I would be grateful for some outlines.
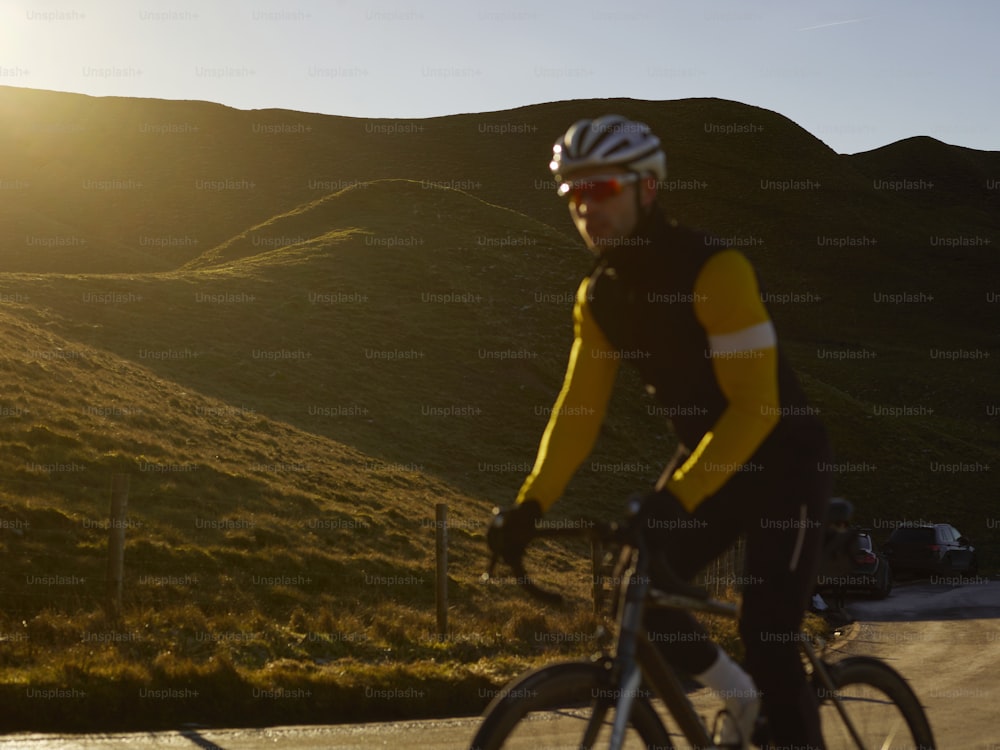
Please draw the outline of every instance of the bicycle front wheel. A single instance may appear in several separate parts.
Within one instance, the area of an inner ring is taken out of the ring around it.
[[[608,746],[616,705],[621,689],[612,682],[609,672],[599,664],[582,662],[567,662],[548,666],[527,673],[504,688],[486,709],[483,721],[471,744],[471,750],[532,750],[561,748],[574,749]],[[649,691],[639,687],[633,702],[628,730],[622,747],[628,750],[651,747],[671,749],[668,733],[651,704]]]
[[[920,702],[906,681],[893,668],[881,661],[868,657],[850,657],[826,667],[835,687],[836,701],[824,687],[818,686],[822,727],[827,750],[900,750],[905,749],[933,750],[934,744],[931,728]],[[849,720],[849,724],[841,715],[841,708]],[[856,734],[852,734],[850,725]]]

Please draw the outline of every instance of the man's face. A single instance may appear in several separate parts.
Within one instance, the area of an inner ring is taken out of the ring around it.
[[[569,194],[569,210],[574,223],[588,247],[597,254],[617,245],[633,234],[640,217],[639,206],[647,209],[655,198],[655,180],[637,179],[635,175],[619,167],[608,167],[575,172],[564,181],[580,187]],[[621,179],[617,184],[603,184],[608,177]]]

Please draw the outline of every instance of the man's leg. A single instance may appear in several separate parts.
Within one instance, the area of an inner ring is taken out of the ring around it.
[[[706,630],[690,613],[666,609],[646,611],[646,623],[651,639],[670,663],[713,691],[724,701],[727,717],[714,726],[716,742],[723,746],[748,747],[760,706],[759,691],[750,676],[722,649],[710,639]],[[672,518],[669,504],[677,502],[672,498],[663,498],[667,506],[661,514],[652,514],[653,532],[662,537],[659,549],[679,578],[689,580],[709,563],[734,545],[746,524],[745,509],[756,506],[748,482],[736,481],[726,492],[707,499],[692,516],[677,507]]]
[[[747,530],[746,576],[750,580],[744,591],[740,629],[746,652],[746,665],[762,695],[765,713],[768,717],[772,743],[777,747],[823,748],[815,695],[806,678],[798,648],[801,622],[815,584],[823,542],[824,520],[830,492],[830,477],[819,465],[830,460],[824,434],[821,429],[814,435],[803,435],[788,452],[793,459],[769,511]]]
[[[746,520],[737,518],[733,510],[740,507],[728,501],[729,493],[724,491],[704,502],[693,515],[686,512],[675,497],[661,489],[676,468],[690,453],[682,444],[663,471],[657,485],[658,492],[646,497],[644,532],[652,550],[662,555],[673,572],[686,583],[735,543]],[[650,639],[673,666],[691,675],[703,673],[717,660],[720,650],[711,640],[703,625],[689,613],[675,610],[647,610],[645,620]],[[654,585],[665,584],[653,578]]]
[[[734,545],[742,530],[740,522],[725,510],[726,503],[720,498],[711,498],[692,515],[686,513],[672,496],[653,496],[646,501],[665,505],[659,513],[654,509],[645,520],[646,536],[655,554],[662,554],[667,564],[680,579],[687,582],[714,560]],[[669,609],[649,609],[644,616],[650,639],[673,666],[691,675],[697,675],[709,668],[718,657],[719,649],[711,640],[703,625],[688,612]],[[665,585],[653,576],[654,585]]]

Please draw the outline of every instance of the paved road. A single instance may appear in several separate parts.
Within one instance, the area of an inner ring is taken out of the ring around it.
[[[1000,750],[1000,730],[997,726],[1000,701],[1000,581],[980,582],[958,586],[945,583],[914,582],[895,588],[889,598],[883,601],[857,601],[847,607],[857,620],[843,649],[845,654],[875,655],[886,661],[905,676],[923,703],[935,734],[939,750]]]
[[[889,662],[908,679],[925,706],[941,750],[1000,750],[1000,731],[997,727],[1000,693],[1000,581],[958,586],[924,581],[898,586],[886,601],[856,601],[847,606],[856,621],[848,630],[840,649],[844,654],[875,655]],[[255,750],[272,749],[317,750],[321,748],[368,750],[387,747],[413,747],[455,750],[466,748],[479,720],[474,718],[376,724],[314,727],[286,727],[252,730],[219,730],[197,729],[159,733],[69,736],[47,735],[11,735],[0,738],[0,750],[110,750],[168,748],[215,750]]]
[[[478,724],[478,718],[459,719],[314,727],[285,727],[251,730],[187,730],[176,732],[75,736],[23,735],[0,739],[2,750],[151,750],[161,748],[176,748],[182,750],[277,750],[317,750],[329,748],[367,750],[375,748],[431,748],[443,750],[465,750]]]

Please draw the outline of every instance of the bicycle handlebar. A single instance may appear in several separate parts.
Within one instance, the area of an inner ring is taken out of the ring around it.
[[[645,550],[645,544],[641,533],[636,533],[636,522],[640,516],[632,516],[624,523],[614,522],[610,523],[584,519],[573,522],[571,526],[537,527],[530,543],[542,538],[587,538],[593,541],[623,545],[631,545]],[[709,595],[707,590],[695,584],[684,582],[660,555],[654,555],[651,562],[662,588],[698,599],[707,599]],[[515,582],[537,600],[550,604],[561,604],[565,600],[561,594],[542,588],[533,582],[524,565],[523,554],[517,560],[505,560],[515,575]],[[489,582],[493,577],[495,568],[502,556],[495,552],[491,557],[488,570],[481,575],[482,582]]]
[[[544,538],[588,538],[592,541],[606,542],[611,541],[622,541],[622,528],[619,524],[595,521],[588,519],[582,519],[569,526],[536,526],[531,542]],[[504,560],[515,575],[515,582],[533,597],[546,603],[555,604],[562,604],[565,598],[559,593],[542,588],[533,582],[524,565],[523,555],[516,560]],[[482,582],[489,582],[494,576],[495,569],[502,556],[498,553],[493,553],[488,569],[481,577]]]
[[[579,519],[566,525],[548,526],[543,522],[535,527],[533,536],[528,544],[540,538],[587,538],[593,541],[634,546],[641,550],[645,550],[645,540],[639,530],[643,516],[641,507],[633,503],[624,522],[605,522],[588,519]],[[649,561],[661,589],[700,599],[708,599],[708,591],[700,586],[684,581],[675,573],[662,554],[653,554]],[[851,503],[841,498],[834,498],[827,521],[828,537],[825,541],[822,557],[823,565],[830,564],[839,539],[855,536],[847,532],[838,530],[837,526],[846,526],[852,515],[853,507]],[[531,579],[524,565],[523,553],[515,560],[504,559],[516,576],[515,582],[532,596],[546,603],[561,604],[565,598],[560,594],[537,586]],[[501,557],[500,553],[493,553],[488,569],[481,577],[482,582],[489,582]]]

